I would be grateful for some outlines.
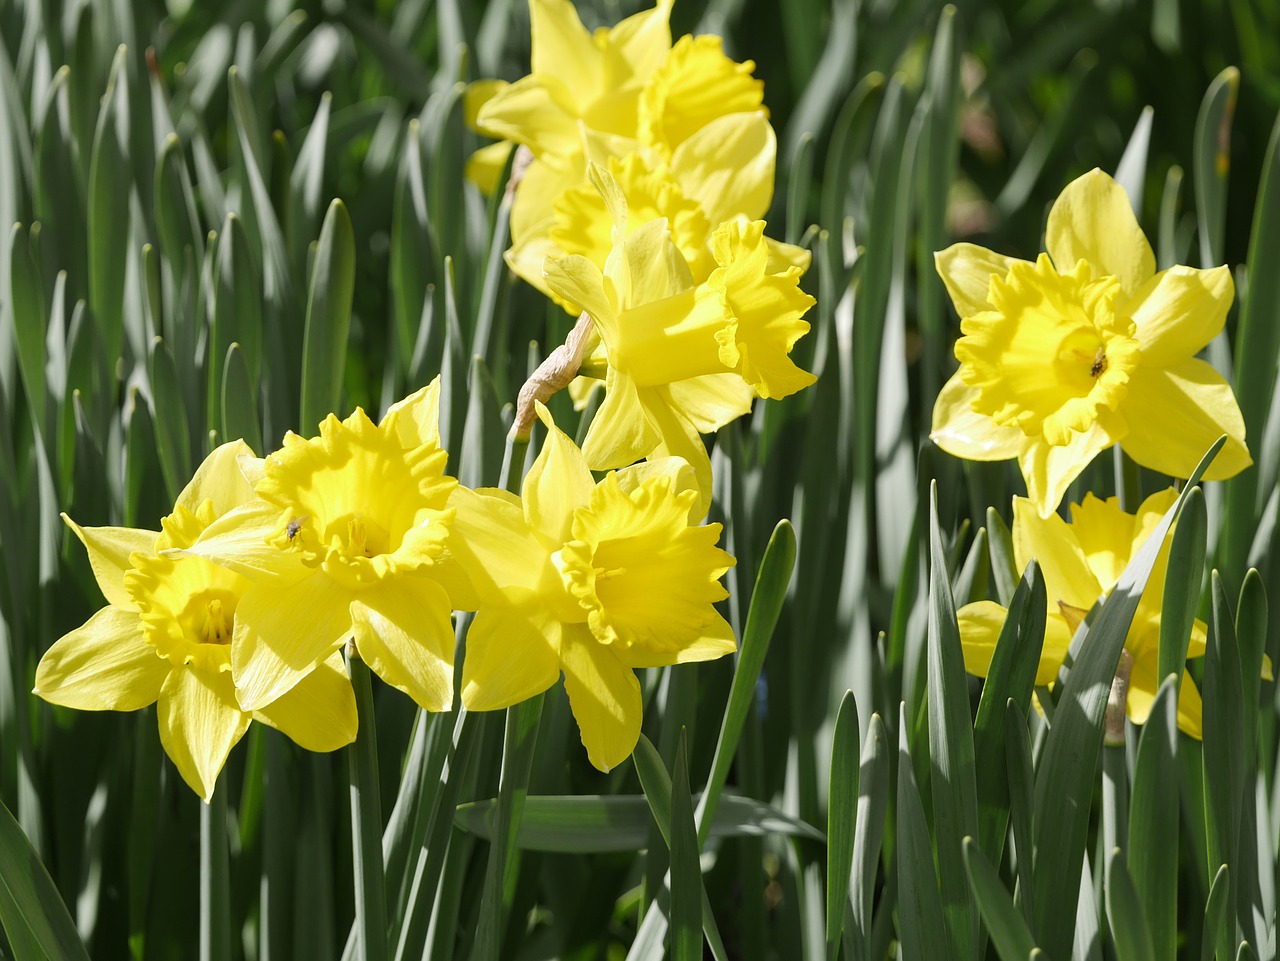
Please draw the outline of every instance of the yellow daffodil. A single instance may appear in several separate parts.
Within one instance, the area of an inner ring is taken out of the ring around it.
[[[252,583],[241,598],[231,653],[238,700],[248,710],[288,692],[352,637],[360,658],[387,683],[405,692],[428,711],[448,710],[452,703],[453,634],[450,597],[432,575],[432,561],[442,553],[454,511],[446,505],[457,482],[443,473],[447,456],[439,446],[437,428],[438,380],[392,408],[378,426],[359,407],[343,421],[330,414],[312,440],[287,433],[282,449],[248,467],[259,501],[215,523],[189,551],[244,575]]]
[[[1022,570],[1035,557],[1045,580],[1048,607],[1045,637],[1035,684],[1052,684],[1062,665],[1076,626],[1099,597],[1112,591],[1129,562],[1176,500],[1176,491],[1170,489],[1147,498],[1133,515],[1121,511],[1116,497],[1103,501],[1089,494],[1081,505],[1072,505],[1070,524],[1056,514],[1043,519],[1028,499],[1014,498],[1012,533],[1016,565]],[[1128,717],[1138,725],[1146,721],[1159,686],[1158,667],[1159,632],[1170,532],[1144,590],[1124,644],[1133,659],[1126,704]],[[982,601],[962,606],[958,615],[966,671],[985,678],[1007,610],[994,602]],[[1198,740],[1201,736],[1201,698],[1191,678],[1184,672],[1176,715],[1180,729]],[[1206,625],[1197,619],[1192,628],[1187,657],[1200,657],[1205,653]],[[1271,676],[1268,660],[1263,676]]]
[[[790,350],[810,326],[800,318],[815,301],[797,287],[801,270],[793,266],[774,271],[763,234],[764,222],[728,221],[714,231],[711,244],[716,267],[703,284],[693,284],[687,263],[672,240],[668,220],[659,218],[630,231],[627,202],[616,182],[598,165],[589,174],[604,199],[614,225],[613,248],[603,272],[581,254],[545,264],[548,286],[566,300],[581,305],[594,321],[605,364],[605,397],[586,435],[583,451],[591,470],[617,469],[649,456],[680,456],[694,466],[705,508],[710,489],[710,463],[699,433],[712,432],[748,410],[752,397],[781,398],[808,386],[816,378],[790,361]]]
[[[512,705],[551,687],[563,671],[570,705],[592,764],[607,773],[633,751],[641,728],[641,693],[634,669],[714,659],[736,650],[732,630],[712,605],[728,596],[719,580],[735,561],[716,545],[722,525],[691,526],[699,498],[688,466],[674,457],[610,473],[597,485],[580,450],[554,424],[545,407],[537,407],[549,435],[524,481],[522,498],[497,489],[456,489],[450,503],[457,511],[455,536],[440,567],[456,594],[478,610],[468,634],[462,679],[462,703],[470,710],[494,710]]]
[[[357,722],[354,697],[340,655],[333,654],[291,690],[246,712],[238,705],[232,680],[230,644],[250,581],[201,558],[170,553],[191,546],[211,524],[255,499],[237,465],[237,458],[253,456],[242,440],[220,446],[205,460],[158,532],[121,528],[81,528],[63,516],[85,546],[96,579],[109,604],[79,628],[59,639],[46,653],[37,668],[34,693],[55,704],[86,710],[137,710],[156,702],[161,743],[186,783],[207,802],[228,755],[254,719],[278,728],[307,750],[331,751],[354,740]]]
[[[961,368],[942,389],[933,410],[933,441],[953,455],[974,460],[1018,459],[1030,498],[1043,518],[1054,512],[1070,483],[1100,451],[1116,443],[1139,464],[1174,477],[1187,477],[1217,437],[1227,433],[1228,441],[1204,476],[1211,480],[1231,477],[1251,464],[1242,417],[1229,383],[1196,355],[1222,329],[1234,292],[1229,268],[1198,269],[1178,266],[1156,273],[1153,254],[1121,186],[1097,169],[1070,183],[1052,206],[1046,230],[1046,251],[1034,263],[1003,256],[971,244],[957,244],[936,255],[937,268],[963,321],[955,352]]]

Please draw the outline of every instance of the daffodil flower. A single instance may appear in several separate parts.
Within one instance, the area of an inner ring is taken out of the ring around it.
[[[1048,685],[1057,677],[1077,625],[1099,597],[1111,592],[1132,557],[1152,533],[1176,499],[1176,491],[1171,489],[1149,496],[1132,515],[1121,510],[1117,498],[1101,500],[1089,493],[1081,505],[1072,505],[1070,524],[1056,514],[1042,518],[1028,499],[1014,498],[1012,533],[1016,565],[1022,570],[1035,557],[1044,577],[1048,607],[1045,637],[1035,684]],[[1159,686],[1158,661],[1160,619],[1171,531],[1147,582],[1125,640],[1125,648],[1133,658],[1126,704],[1128,717],[1137,725],[1146,721]],[[958,617],[966,671],[985,678],[1007,611],[995,602],[979,601],[960,608]],[[1178,727],[1194,738],[1201,738],[1201,698],[1191,678],[1183,673],[1177,711]],[[1197,618],[1192,627],[1187,657],[1200,657],[1205,653],[1206,625]],[[1264,662],[1264,677],[1271,678],[1270,660]]]
[[[453,697],[451,598],[432,575],[432,562],[442,553],[454,511],[446,505],[457,481],[443,473],[447,457],[437,441],[438,380],[392,408],[376,426],[359,407],[343,421],[330,414],[312,440],[288,433],[282,448],[260,462],[245,464],[259,501],[223,518],[187,551],[241,574],[252,583],[241,598],[232,647],[232,665],[239,702],[246,710],[272,701],[297,685],[352,637],[360,658],[387,683],[407,693],[427,711],[449,710]]]
[[[694,286],[686,261],[672,241],[668,221],[659,218],[630,231],[627,202],[616,182],[597,165],[589,173],[614,222],[613,248],[603,272],[580,254],[545,263],[547,285],[566,300],[581,305],[594,321],[603,353],[605,397],[587,433],[582,450],[592,470],[618,469],[650,456],[680,456],[693,466],[706,505],[710,489],[710,462],[699,433],[712,432],[748,410],[753,397],[782,398],[815,382],[814,376],[795,365],[788,356],[795,343],[810,327],[801,317],[815,301],[798,288],[800,268],[772,269],[762,221],[728,221],[715,230],[711,244],[717,266],[704,283]]]
[[[1032,263],[1004,256],[971,244],[956,244],[936,255],[937,268],[963,321],[955,352],[961,367],[943,388],[934,406],[932,440],[955,456],[976,460],[1018,459],[1030,498],[1043,518],[1054,512],[1070,483],[1100,451],[1116,443],[1139,464],[1174,477],[1187,477],[1213,442],[1224,432],[1229,440],[1204,476],[1211,480],[1231,477],[1251,464],[1242,417],[1229,383],[1196,354],[1221,331],[1234,293],[1229,268],[1195,269],[1179,265],[1157,273],[1153,254],[1121,186],[1096,168],[1068,185],[1051,208],[1046,231],[1047,252]]]
[[[88,552],[95,578],[109,604],[82,626],[59,639],[41,659],[36,673],[34,693],[50,702],[82,710],[138,710],[156,702],[161,743],[186,783],[208,803],[226,758],[254,719],[276,728],[310,751],[331,751],[354,741],[357,723],[355,700],[341,657],[334,653],[291,690],[248,711],[238,705],[231,676],[231,642],[250,581],[201,558],[170,553],[191,546],[212,523],[255,499],[239,470],[236,459],[253,455],[241,440],[218,447],[203,463],[158,532],[125,528],[82,528],[63,515]]]
[[[498,489],[456,489],[450,503],[456,509],[455,532],[440,571],[458,596],[478,611],[469,629],[462,678],[462,703],[468,710],[494,710],[512,705],[550,688],[561,675],[591,763],[607,773],[632,753],[641,729],[642,698],[634,669],[714,659],[736,650],[732,629],[712,605],[728,596],[719,580],[735,561],[716,545],[722,525],[693,526],[699,496],[687,465],[673,457],[610,473],[597,485],[580,450],[555,425],[541,404],[537,413],[548,429],[547,440],[525,479],[521,498]]]

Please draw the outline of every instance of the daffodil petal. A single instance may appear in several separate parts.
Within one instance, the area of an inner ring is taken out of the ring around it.
[[[973,410],[973,401],[978,395],[978,389],[964,384],[958,371],[944,385],[935,402],[932,418],[931,440],[946,452],[963,459],[986,461],[1008,460],[1019,456],[1027,436],[1016,427],[997,424],[991,417]]]
[[[462,680],[462,703],[468,710],[485,711],[505,708],[543,692],[555,684],[560,674],[559,653],[561,626],[554,613],[535,592],[521,588],[508,588],[491,598],[479,612],[468,630]]]
[[[599,644],[584,625],[571,625],[562,634],[560,656],[572,712],[576,720],[591,763],[606,773],[621,764],[633,751],[641,730],[642,708],[640,685],[635,675],[607,646]]]
[[[494,489],[473,490],[460,486],[451,493],[449,504],[456,512],[446,540],[444,554],[431,565],[430,574],[447,591],[453,610],[474,611],[494,592],[509,586],[532,587],[536,585],[542,565],[547,563],[548,553],[533,536],[526,521],[520,498],[505,491]]]
[[[463,106],[464,122],[473,129],[477,129],[477,119],[481,108],[486,103],[509,86],[508,82],[503,80],[486,78],[474,81],[467,85],[463,98]]]
[[[348,595],[322,572],[318,571],[293,584],[254,586],[238,602],[235,615],[236,623],[232,646],[232,665],[239,703],[244,710],[258,710],[281,697],[341,645],[353,630]]]
[[[672,43],[669,22],[670,13],[674,0],[658,0],[655,6],[626,18],[608,31],[608,49],[611,60],[624,62],[631,75],[643,80],[661,66],[671,48]]]
[[[279,730],[304,749],[315,752],[330,752],[353,742],[357,732],[357,713],[354,693],[340,653],[335,652],[282,696],[252,713],[253,718]]]
[[[554,76],[571,89],[585,92],[595,90],[599,83],[600,52],[582,24],[575,7],[569,0],[530,0],[529,7],[531,34],[531,71],[533,75]]]
[[[1203,476],[1205,480],[1222,480],[1234,476],[1253,463],[1245,443],[1245,426],[1231,387],[1214,368],[1204,361],[1193,358],[1168,368],[1139,367],[1132,373],[1124,410],[1131,429],[1121,442],[1122,449],[1139,464],[1172,477],[1187,477],[1217,438],[1225,433],[1229,439]]]
[[[588,503],[595,485],[587,460],[569,437],[556,427],[546,407],[538,403],[537,414],[548,431],[542,449],[523,482],[522,495],[528,526],[542,538],[559,546],[570,538],[574,511]]]
[[[730,422],[748,413],[757,394],[735,373],[702,375],[666,385],[673,404],[693,425],[699,433],[713,433]]]
[[[630,494],[652,478],[665,477],[669,479],[672,493],[677,495],[686,490],[700,491],[696,474],[691,465],[684,458],[675,456],[653,458],[618,471],[616,477],[619,489],[624,493]],[[690,524],[697,524],[705,513],[697,513],[700,504],[696,503],[691,506],[688,517]]]
[[[1131,669],[1125,713],[1134,724],[1143,725],[1148,720],[1161,679],[1156,676],[1158,668],[1157,652],[1153,647],[1148,655],[1135,658]],[[1198,740],[1202,739],[1202,700],[1190,675],[1184,672],[1180,686],[1177,709],[1177,725],[1180,730]]]
[[[603,276],[600,270],[588,259],[579,255],[573,255],[557,260],[548,259],[544,265],[544,279],[551,290],[569,302],[578,304],[592,317],[602,338],[608,342],[616,324],[615,313],[605,293]]]
[[[1155,259],[1146,237],[1139,225],[1125,190],[1110,176],[1096,168],[1071,182],[1061,193],[1051,209],[1046,227],[1046,248],[1059,271],[1071,271],[1080,259],[1088,260],[1098,273],[1118,277],[1123,294],[1134,294],[1155,272]]]
[[[515,145],[509,141],[502,140],[476,150],[468,157],[464,170],[464,176],[486,196],[494,194],[503,186],[499,181],[506,167],[507,161]]]
[[[1149,366],[1169,366],[1193,357],[1221,331],[1234,296],[1234,286],[1229,269],[1225,266],[1208,269],[1198,269],[1179,265],[1160,272],[1144,284],[1133,296],[1128,310],[1136,327],[1136,335],[1142,350],[1142,364]]]
[[[1087,431],[1075,432],[1070,443],[1062,446],[1051,445],[1038,438],[1026,438],[1019,454],[1019,464],[1031,499],[1042,517],[1051,515],[1062,500],[1070,483],[1084,470],[1098,453],[1115,443],[1115,437],[1098,421]]]
[[[1047,599],[1052,611],[1060,601],[1087,611],[1101,595],[1102,590],[1073,529],[1058,515],[1041,516],[1029,499],[1015,498],[1013,509],[1013,544],[1017,567],[1022,571],[1033,558],[1037,560],[1045,582]]]
[[[766,214],[773,195],[776,154],[776,138],[764,112],[757,111],[749,113],[734,113],[713,120],[678,146],[673,153],[670,166],[673,177],[703,209],[710,224],[717,225],[740,214],[752,220],[760,218]]]
[[[935,267],[945,286],[959,316],[963,319],[989,309],[988,296],[992,276],[1005,277],[1017,259],[1005,256],[971,243],[958,243],[934,254]]]
[[[57,640],[42,657],[37,668],[33,693],[49,702],[81,710],[134,711],[154,703],[171,666],[144,638],[141,617],[136,611],[105,607],[92,616],[86,623]]]
[[[134,603],[124,586],[124,573],[131,568],[130,555],[135,552],[152,553],[159,532],[127,528],[105,527],[81,528],[64,513],[60,516],[85,546],[95,579],[106,600],[114,607],[126,610],[135,609]]]
[[[1074,540],[1079,546],[1101,590],[1108,591],[1117,583],[1121,574],[1127,565],[1135,545],[1134,535],[1136,516],[1121,510],[1118,498],[1101,499],[1089,492],[1080,505],[1072,505],[1070,529]],[[1072,601],[1074,606],[1086,606],[1078,601]]]
[[[633,669],[667,666],[673,662],[677,664],[702,662],[716,659],[736,651],[737,646],[732,627],[718,614],[714,614],[713,619],[703,628],[700,636],[687,643],[682,643],[672,658],[669,652],[660,652],[638,645],[626,646],[614,644],[612,649],[620,662]]]
[[[624,308],[633,304],[642,305],[658,302],[692,288],[693,283],[687,262],[673,242],[667,220],[660,218],[639,226],[626,237],[624,248],[628,281],[625,294],[621,298],[621,304]]]
[[[649,388],[639,392],[646,414],[646,420],[656,428],[660,439],[648,455],[652,457],[680,457],[692,467],[700,496],[694,509],[697,517],[705,516],[712,500],[713,480],[710,460],[705,444],[695,426],[672,404],[670,392],[663,388]]]
[[[212,502],[215,515],[220,516],[228,513],[235,508],[254,499],[253,490],[240,468],[240,457],[253,458],[253,452],[243,440],[236,440],[221,445],[209,454],[199,466],[191,480],[177,498],[176,507],[183,507],[195,514],[206,499]]]
[[[381,583],[359,593],[350,606],[358,655],[387,683],[407,694],[424,709],[437,712],[450,710],[453,699],[453,656],[454,638],[448,598],[443,588],[426,576],[402,576]]]
[[[278,529],[281,519],[281,508],[256,499],[219,518],[207,527],[196,542],[180,553],[199,556],[259,583],[298,580],[308,575],[300,555],[285,552],[268,540]]]
[[[219,774],[231,750],[248,729],[252,717],[237,707],[230,675],[223,673],[211,674],[188,667],[176,667],[170,673],[161,689],[157,710],[161,743],[185,782],[207,803],[211,798]]]
[[[965,605],[956,611],[966,672],[982,678],[987,676],[999,637],[1007,616],[1007,610],[995,602],[983,600]],[[1046,685],[1052,683],[1061,667],[1072,633],[1061,616],[1051,615],[1046,619],[1046,633],[1035,680],[1036,685]]]
[[[1204,656],[1207,648],[1207,624],[1200,619],[1196,619],[1193,623],[1191,631],[1187,655],[1188,659]],[[1265,672],[1270,662],[1264,657],[1264,677],[1266,677]]]
[[[529,75],[522,78],[498,93],[481,107],[477,117],[477,125],[490,136],[528,145],[536,155],[569,153],[577,148],[579,140],[576,115],[577,108],[568,89],[554,78]]]
[[[621,468],[643,458],[657,448],[662,439],[655,425],[651,423],[634,381],[623,371],[610,367],[607,374],[605,397],[592,420],[582,447],[582,453],[592,470],[607,470]]]
[[[380,427],[393,432],[403,447],[409,450],[425,444],[440,447],[439,420],[440,377],[436,376],[430,383],[390,406],[380,423]]]

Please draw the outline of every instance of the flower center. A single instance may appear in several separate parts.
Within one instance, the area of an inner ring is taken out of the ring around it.
[[[229,644],[234,624],[232,612],[226,612],[220,599],[215,598],[207,603],[205,625],[201,642],[209,644]]]
[[[1015,262],[1004,279],[993,275],[987,299],[992,308],[962,320],[963,337],[955,344],[964,382],[979,389],[973,410],[990,416],[999,424],[1018,427],[1029,436],[1040,436],[1051,445],[1070,444],[1074,432],[1089,430],[1098,419],[1100,410],[1115,411],[1125,395],[1130,373],[1140,360],[1133,321],[1114,309],[1120,282],[1113,276],[1094,277],[1092,265],[1082,260],[1068,273],[1059,273],[1045,253],[1035,263]]]

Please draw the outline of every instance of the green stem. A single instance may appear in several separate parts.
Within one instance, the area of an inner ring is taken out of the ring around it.
[[[230,934],[226,787],[220,776],[209,803],[200,806],[200,961],[230,961]]]
[[[387,961],[388,953],[382,846],[382,821],[378,779],[376,733],[373,708],[371,678],[368,666],[354,652],[348,659],[348,667],[356,697],[359,725],[356,741],[348,748],[350,797],[351,803],[356,922],[362,958],[366,961]]]
[[[519,493],[523,477],[523,468],[529,441],[527,436],[522,438],[509,434],[500,476],[499,485],[503,489],[513,493]]]

